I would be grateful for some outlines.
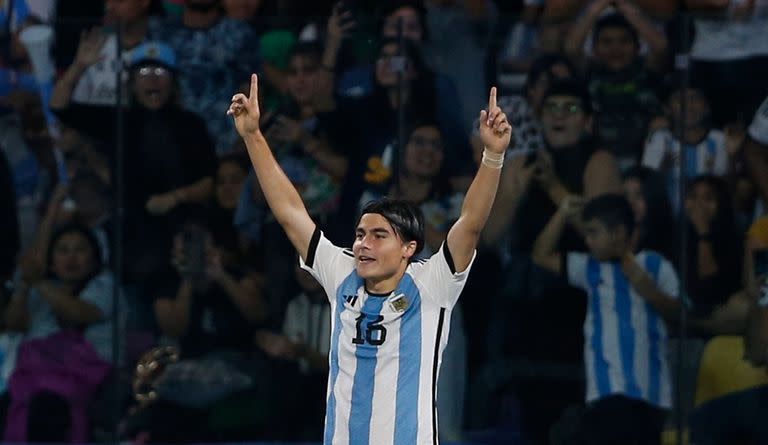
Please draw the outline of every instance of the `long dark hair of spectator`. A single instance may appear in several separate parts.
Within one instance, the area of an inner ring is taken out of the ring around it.
[[[84,224],[78,223],[68,223],[57,228],[52,235],[49,242],[46,254],[46,266],[48,278],[53,279],[58,279],[53,273],[53,253],[56,245],[63,236],[70,234],[80,234],[88,243],[92,253],[93,267],[89,274],[78,283],[76,285],[74,289],[74,294],[79,295],[91,280],[101,272],[103,265],[103,260],[101,256],[101,249],[98,241],[92,230]]]
[[[425,127],[434,127],[439,131],[444,144],[443,150],[444,152],[443,161],[440,169],[433,179],[429,199],[443,197],[449,195],[452,191],[450,180],[446,167],[445,146],[444,135],[436,120],[432,119],[421,119],[414,122],[408,127],[406,145],[408,144],[413,134],[417,129]],[[405,173],[406,157],[406,147],[399,153],[400,158],[399,162],[401,167],[400,172],[401,175]]]
[[[436,103],[437,95],[435,85],[435,75],[427,66],[421,53],[415,43],[408,40],[403,40],[403,54],[416,72],[416,77],[410,84],[410,95],[405,105],[407,120],[432,119],[436,116]],[[375,77],[376,73],[374,69],[374,84],[373,97],[376,104],[386,104],[387,115],[391,110],[386,88],[380,85]],[[391,44],[401,45],[397,39],[383,39],[379,47],[379,51],[385,46]],[[373,112],[381,112],[385,109],[376,107]],[[375,116],[380,119],[384,116]]]
[[[644,220],[639,222],[638,228],[639,236],[638,250],[648,249],[658,252],[674,263],[677,259],[677,245],[674,234],[675,220],[663,176],[657,172],[646,167],[635,167],[624,173],[624,180],[635,179],[640,182],[646,209],[646,214]]]
[[[728,184],[722,178],[711,175],[703,175],[694,179],[688,184],[686,195],[690,193],[698,184],[706,184],[714,192],[717,203],[717,210],[710,227],[710,239],[715,259],[720,268],[724,270],[734,258],[741,260],[742,237],[738,232],[733,204]],[[693,226],[686,216],[686,223],[689,236],[688,250],[689,252],[688,261],[690,265],[695,265],[698,252],[697,236]],[[689,267],[690,271],[698,268]]]

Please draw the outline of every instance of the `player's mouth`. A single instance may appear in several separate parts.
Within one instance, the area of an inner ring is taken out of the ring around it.
[[[358,257],[358,262],[361,264],[369,264],[375,261],[375,259],[371,257],[367,256],[362,256],[362,255]]]

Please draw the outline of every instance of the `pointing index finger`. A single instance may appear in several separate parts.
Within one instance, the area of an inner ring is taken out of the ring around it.
[[[497,89],[496,87],[492,87],[490,91],[490,95],[489,99],[488,108],[489,112],[494,109],[497,105]]]
[[[250,89],[249,99],[254,101],[257,100],[258,94],[258,78],[256,74],[252,74],[251,76]]]

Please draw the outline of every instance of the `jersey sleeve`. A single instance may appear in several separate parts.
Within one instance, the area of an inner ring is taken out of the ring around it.
[[[319,228],[316,228],[311,239],[306,259],[300,259],[299,263],[302,268],[310,273],[323,287],[329,300],[333,299],[337,288],[342,282],[354,269],[354,256],[351,251],[333,245],[323,234]]]
[[[768,145],[768,96],[762,103],[755,114],[752,122],[748,129],[749,136],[756,141],[764,145]]]
[[[564,269],[563,274],[567,279],[570,285],[583,289],[587,289],[588,285],[586,276],[588,276],[586,272],[588,260],[588,254],[577,252],[568,252],[564,259]]]
[[[670,262],[665,259],[663,259],[660,266],[657,285],[661,291],[670,297],[677,299],[679,295],[679,280],[676,272]]]
[[[654,131],[648,138],[645,145],[642,158],[641,165],[652,169],[657,170],[661,167],[664,158],[667,145],[666,142],[666,133],[663,131]]]
[[[447,244],[444,241],[439,250],[428,259],[414,263],[412,269],[414,278],[425,290],[423,297],[442,307],[452,308],[457,302],[476,257],[476,250],[467,268],[461,272],[456,272],[455,264]]]

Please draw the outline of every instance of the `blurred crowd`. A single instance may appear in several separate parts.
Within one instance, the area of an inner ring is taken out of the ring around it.
[[[263,131],[276,157],[326,236],[337,245],[350,245],[357,213],[366,202],[384,195],[408,200],[424,210],[427,256],[437,251],[457,215],[483,150],[476,123],[491,84],[500,87],[499,103],[514,128],[497,196],[470,278],[452,320],[437,393],[441,440],[486,443],[557,444],[658,444],[680,433],[695,444],[768,444],[768,208],[768,3],[764,0],[530,0],[516,1],[470,0],[1,0],[0,5],[0,277],[3,283],[0,324],[0,432],[10,442],[85,442],[119,438],[144,443],[223,441],[320,441],[327,385],[330,311],[323,289],[298,265],[296,253],[264,201],[243,144],[226,112],[233,94],[246,91],[250,73],[259,73]]]

